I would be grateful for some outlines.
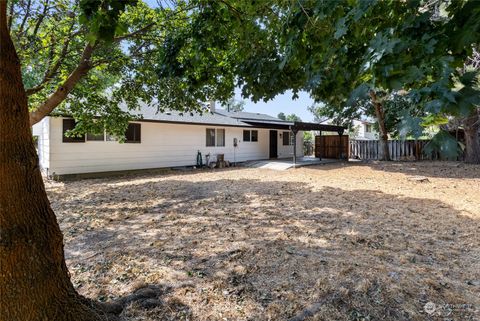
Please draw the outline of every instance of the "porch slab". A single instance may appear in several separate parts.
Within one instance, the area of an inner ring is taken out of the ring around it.
[[[330,163],[341,162],[337,159],[320,159],[313,157],[306,156],[297,158],[296,164],[293,163],[293,158],[276,159],[262,160],[245,162],[243,165],[250,168],[260,168],[278,170],[286,170],[292,168],[297,168],[305,166],[326,164]]]

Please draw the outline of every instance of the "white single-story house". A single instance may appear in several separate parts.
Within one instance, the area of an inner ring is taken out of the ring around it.
[[[273,158],[292,158],[296,146],[296,157],[303,156],[303,133],[293,128],[294,124],[265,114],[242,112],[229,112],[219,109],[203,114],[181,114],[175,111],[159,113],[153,108],[144,108],[141,110],[142,120],[132,121],[129,125],[124,143],[120,143],[108,135],[92,135],[88,134],[83,137],[75,138],[65,136],[65,132],[74,127],[76,122],[71,118],[49,116],[33,126],[33,134],[38,137],[38,150],[40,165],[44,173],[49,176],[60,176],[78,174],[190,166],[196,165],[198,151],[202,153],[203,164],[206,155],[210,154],[210,161],[216,161],[217,155],[223,154],[225,159],[232,163]]]

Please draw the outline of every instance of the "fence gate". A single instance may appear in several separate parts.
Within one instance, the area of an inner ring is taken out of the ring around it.
[[[349,143],[349,139],[348,135],[341,135],[343,136],[335,135],[323,135],[319,136],[315,136],[315,157],[319,158],[344,159],[348,158]]]

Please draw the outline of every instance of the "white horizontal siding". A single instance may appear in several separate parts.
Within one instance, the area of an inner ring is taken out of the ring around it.
[[[293,145],[283,145],[283,133],[287,131],[288,130],[279,130],[278,133],[278,158],[286,158],[293,157]],[[297,150],[297,157],[299,157],[303,156],[303,131],[299,131],[296,136]]]
[[[269,158],[269,129],[258,129],[258,142],[243,142],[243,130],[253,128],[245,128],[214,126],[141,122],[141,143],[122,143],[107,141],[88,141],[84,143],[62,143],[62,118],[51,118],[50,135],[50,173],[54,173],[59,175],[124,170],[156,168],[195,165],[198,149],[201,153],[205,161],[205,154],[210,154],[210,161],[216,161],[216,154],[225,154],[225,160],[238,162]],[[206,147],[206,128],[220,128],[225,129],[225,147]],[[282,140],[278,134],[278,143],[279,157],[293,157],[293,146],[282,146]],[[299,132],[298,137],[298,156],[303,155],[303,140]],[[233,144],[234,137],[238,139],[238,147],[234,149]]]
[[[49,168],[49,157],[50,153],[49,149],[50,145],[49,138],[50,134],[49,129],[50,131],[50,117],[46,117],[36,124],[32,126],[33,135],[38,137],[38,151],[37,149],[39,160],[40,169],[45,170]]]

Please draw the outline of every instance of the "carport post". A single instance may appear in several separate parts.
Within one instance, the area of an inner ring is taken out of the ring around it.
[[[320,147],[321,141],[322,132],[320,129],[319,134],[319,145],[318,143],[319,149],[318,153],[319,157],[320,162],[322,159],[322,155],[321,151],[322,151],[321,145]],[[315,141],[315,150],[317,146],[316,142]]]
[[[344,132],[344,129],[340,129],[342,130],[338,130],[338,133],[340,138],[339,147],[340,151],[339,155],[339,159],[343,159],[342,155],[343,149],[342,136]]]
[[[291,127],[291,131],[293,132],[293,158],[294,168],[296,165],[297,160],[296,155],[296,148],[297,146],[296,137],[298,130],[299,129],[292,129]]]

